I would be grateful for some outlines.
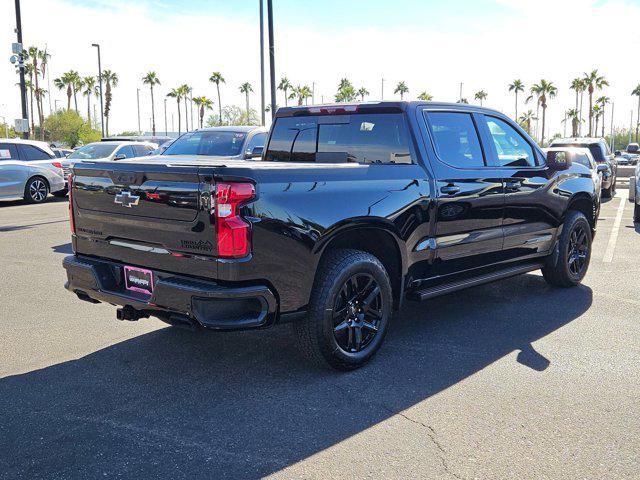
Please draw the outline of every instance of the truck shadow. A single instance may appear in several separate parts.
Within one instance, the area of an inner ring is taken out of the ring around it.
[[[571,289],[550,289],[539,275],[525,275],[420,304],[408,304],[395,319],[393,328],[377,357],[367,367],[346,374],[313,369],[298,355],[292,335],[286,325],[263,331],[202,335],[168,327],[127,340],[72,361],[0,380],[0,447],[0,471],[9,478],[61,477],[90,478],[115,475],[142,478],[259,478],[280,470],[351,437],[452,386],[507,355],[530,368],[528,375],[537,375],[555,361],[553,351],[547,358],[534,350],[532,343],[578,318],[592,304],[592,292],[586,285]]]

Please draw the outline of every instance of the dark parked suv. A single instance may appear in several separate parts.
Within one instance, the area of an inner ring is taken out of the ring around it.
[[[201,329],[228,330],[267,327],[277,322],[292,322],[306,356],[340,369],[353,369],[365,363],[378,350],[390,325],[392,314],[406,299],[425,300],[469,287],[540,269],[548,283],[567,288],[578,284],[587,272],[596,220],[597,193],[590,173],[557,150],[546,155],[518,125],[499,112],[469,105],[420,102],[385,102],[285,108],[278,110],[261,160],[210,159],[174,156],[164,165],[159,158],[115,162],[85,161],[72,168],[70,210],[74,254],[63,260],[69,278],[65,286],[82,300],[120,305],[116,317],[128,321],[153,315],[168,323]]]
[[[606,141],[602,138],[569,138],[567,139],[557,139],[551,142],[551,147],[573,147],[588,148],[595,160],[599,164],[606,164],[609,168],[603,172],[602,189],[604,196],[610,198],[615,194],[617,181],[617,161],[615,155],[613,155]]]

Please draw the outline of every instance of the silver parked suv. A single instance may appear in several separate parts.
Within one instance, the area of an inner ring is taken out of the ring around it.
[[[17,139],[0,139],[0,199],[23,199],[29,203],[41,203],[48,199],[48,194],[63,191],[66,187],[61,164],[47,143],[37,141]]]

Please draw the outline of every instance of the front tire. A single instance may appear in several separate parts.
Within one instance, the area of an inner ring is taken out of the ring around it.
[[[331,367],[338,370],[353,370],[367,363],[380,347],[386,334],[392,313],[392,291],[389,277],[382,263],[374,256],[363,251],[341,249],[329,252],[319,267],[312,294],[307,318],[293,324],[302,353],[314,363]]]
[[[590,262],[592,238],[591,226],[583,213],[576,211],[569,211],[558,242],[558,255],[550,258],[542,269],[543,276],[549,284],[561,287],[573,287],[580,283],[586,274]]]
[[[27,181],[25,186],[24,199],[27,203],[35,204],[39,203],[43,203],[47,199],[49,192],[49,188],[47,182],[41,177],[33,177]]]

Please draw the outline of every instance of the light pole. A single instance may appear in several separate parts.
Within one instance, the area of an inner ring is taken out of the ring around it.
[[[315,105],[315,82],[312,82],[312,105]]]
[[[271,101],[271,110],[272,120],[275,116],[276,95],[275,74],[275,50],[274,43],[273,20],[273,13],[272,0],[267,0],[268,31],[269,43],[270,65],[270,79]]]
[[[22,39],[21,14],[20,7],[20,0],[15,0],[16,27],[15,31],[17,35],[17,42],[20,46],[20,53],[18,54],[19,78],[21,97],[21,102],[22,118],[27,120],[28,125],[27,100],[27,94],[25,78],[24,52],[22,44],[23,40]],[[28,130],[27,132],[22,132],[22,137],[26,140],[29,136]]]
[[[384,100],[384,83],[385,79],[383,77],[381,80],[381,100]]]
[[[167,104],[167,100],[165,97],[164,102],[164,114],[165,132],[165,136],[169,135],[168,134],[167,125],[167,112],[166,108]]]
[[[265,124],[265,99],[264,56],[264,29],[263,6],[263,0],[259,0],[259,14],[260,26],[259,30],[260,34],[260,70],[261,92],[261,123],[263,127]]]
[[[55,108],[55,112],[59,111],[58,110],[58,104],[59,100],[57,99],[55,99],[54,102]]]
[[[101,62],[101,58],[100,45],[96,43],[92,44],[92,46],[97,48],[98,64],[98,78],[99,82],[100,102],[101,122],[101,126],[102,138],[105,134],[104,125],[104,118],[103,95],[103,86],[102,77]]]
[[[137,110],[138,128],[138,132],[141,134],[140,114],[140,105],[139,94],[140,90],[141,89],[137,88]]]
[[[463,85],[463,81],[462,83],[461,81],[460,86],[459,100],[461,103],[463,96],[462,98]]]
[[[613,101],[611,104],[611,151],[615,151],[615,144],[614,125],[614,107],[615,105]]]

